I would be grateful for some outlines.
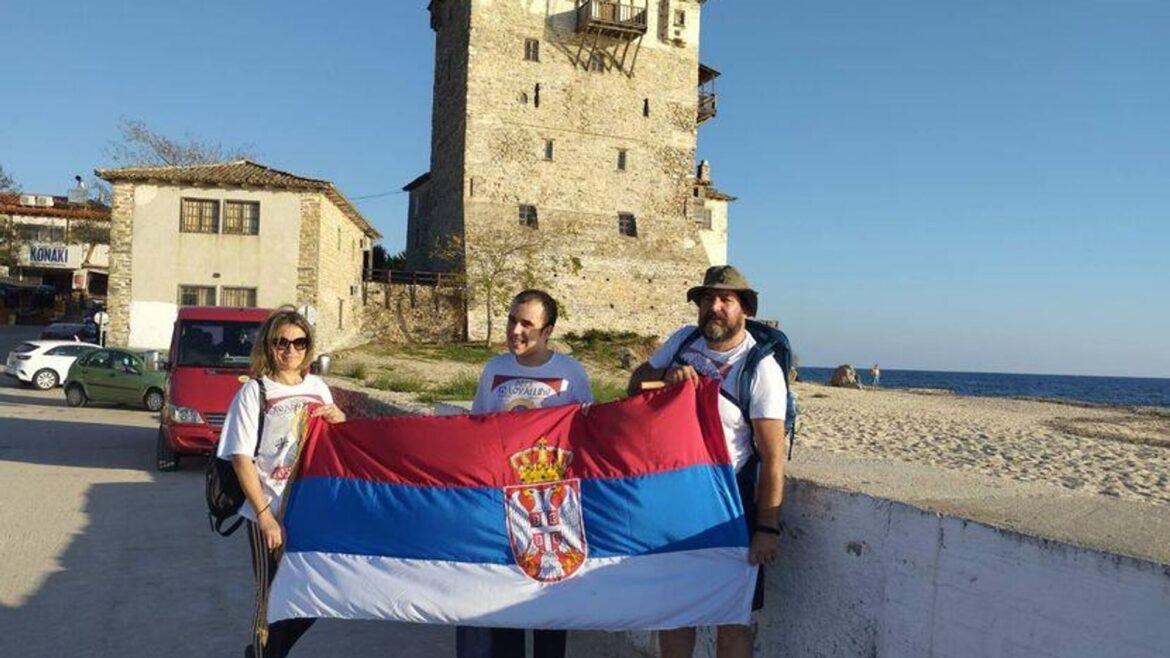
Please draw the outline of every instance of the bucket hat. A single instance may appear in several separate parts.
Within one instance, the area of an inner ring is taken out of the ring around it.
[[[703,294],[708,290],[726,290],[736,292],[748,316],[754,316],[757,310],[758,294],[756,290],[752,289],[746,278],[735,267],[728,265],[709,267],[705,274],[703,284],[689,289],[686,297],[688,301],[698,304]]]

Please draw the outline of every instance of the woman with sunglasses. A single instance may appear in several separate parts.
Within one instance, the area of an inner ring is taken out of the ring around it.
[[[244,656],[254,658],[285,657],[314,619],[290,619],[267,625],[259,614],[261,601],[265,600],[281,556],[285,538],[279,517],[283,492],[294,469],[300,449],[300,432],[309,417],[322,417],[329,423],[343,422],[347,416],[333,403],[332,395],[324,381],[308,372],[313,359],[312,327],[303,316],[288,305],[275,311],[261,325],[251,353],[251,364],[254,377],[243,385],[234,398],[228,411],[218,449],[219,458],[230,458],[247,500],[239,512],[246,519],[257,589],[257,617],[253,625],[253,639]]]

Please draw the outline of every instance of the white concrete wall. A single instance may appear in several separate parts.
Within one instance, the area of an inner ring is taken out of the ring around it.
[[[1170,655],[1170,566],[1028,536],[870,496],[845,492],[802,481],[789,483],[785,505],[781,560],[767,575],[766,609],[756,619],[756,657],[965,657],[1164,658]],[[650,633],[629,634],[629,655],[655,655]],[[710,634],[705,633],[696,656],[714,656]]]
[[[728,242],[728,227],[729,203],[723,200],[707,199],[704,204],[706,209],[711,212],[711,228],[699,231],[700,240],[709,262],[713,266],[727,264]]]

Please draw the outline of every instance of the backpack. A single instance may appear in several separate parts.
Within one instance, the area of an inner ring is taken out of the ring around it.
[[[789,381],[791,366],[791,347],[787,336],[779,330],[749,318],[746,322],[746,329],[756,343],[747,354],[738,379],[735,398],[728,397],[738,406],[747,422],[749,432],[754,431],[750,419],[750,393],[752,380],[760,363],[768,357],[774,358],[780,367],[784,376],[787,395],[786,403],[785,436],[788,446],[788,458],[791,459],[796,435],[796,421],[799,411],[797,395],[791,388]],[[681,343],[672,360],[676,364],[684,364],[680,357],[688,346],[703,336],[697,327]],[[754,438],[749,443],[752,449],[748,465],[758,465],[759,459]],[[721,388],[721,395],[727,394]]]
[[[245,496],[230,458],[225,460],[212,453],[208,461],[205,473],[205,492],[208,509],[209,523],[213,531],[225,537],[234,533],[244,521],[244,517],[238,517],[227,529],[222,528],[232,517],[236,517],[246,500]],[[257,441],[253,457],[257,456],[263,435],[265,413],[266,393],[264,383],[260,377],[255,380],[259,386],[259,405],[260,411],[258,420]]]

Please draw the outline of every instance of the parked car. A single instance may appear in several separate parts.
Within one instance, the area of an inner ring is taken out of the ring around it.
[[[117,403],[144,406],[151,411],[161,411],[165,403],[165,372],[148,368],[145,353],[121,349],[98,349],[78,358],[72,365],[64,382],[64,387],[67,403],[74,407],[85,406],[89,401]]]
[[[73,340],[94,343],[98,342],[98,326],[91,322],[73,323],[59,322],[48,325],[41,333],[40,338],[45,339]]]
[[[270,313],[268,309],[217,307],[184,307],[179,309],[175,323],[166,367],[168,371],[167,390],[168,403],[162,415],[156,444],[157,468],[161,471],[176,470],[183,455],[214,454],[229,404],[242,384],[248,380],[250,372],[250,356],[254,340],[260,325]]]
[[[37,340],[23,343],[8,354],[4,370],[5,374],[41,390],[48,390],[60,385],[65,379],[75,359],[101,347],[95,344],[58,340]]]

